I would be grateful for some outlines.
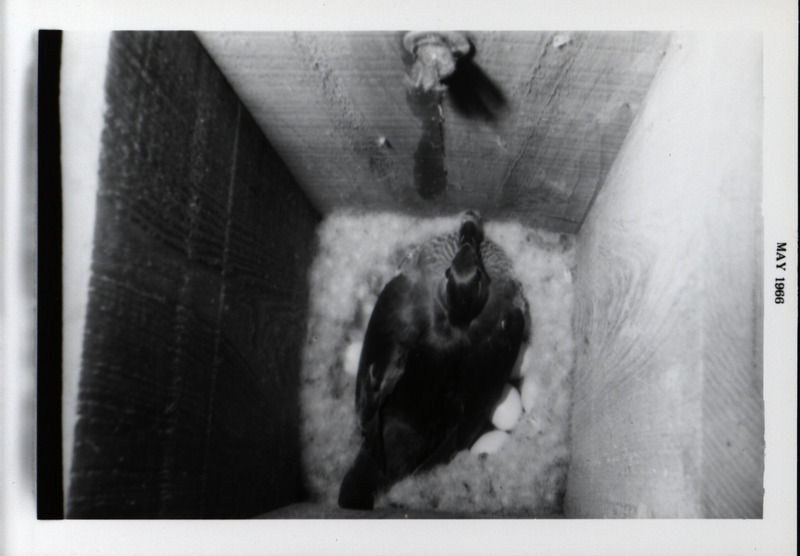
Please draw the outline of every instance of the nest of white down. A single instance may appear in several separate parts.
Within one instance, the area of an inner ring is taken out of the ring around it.
[[[500,246],[510,258],[530,306],[531,335],[516,371],[519,390],[510,386],[508,399],[495,420],[499,428],[472,449],[458,453],[449,463],[400,481],[376,501],[377,506],[505,516],[536,517],[561,514],[569,459],[570,380],[575,351],[572,327],[574,250],[573,237],[525,227],[515,222],[485,222],[486,236]],[[303,469],[307,491],[315,502],[336,505],[340,482],[356,456],[361,441],[355,410],[355,378],[362,339],[374,304],[383,286],[396,274],[398,264],[414,246],[434,236],[457,231],[460,217],[418,218],[386,213],[368,214],[341,212],[328,216],[318,229],[318,251],[309,273],[310,294],[307,339],[303,355],[301,393]],[[514,406],[518,395],[521,411]]]

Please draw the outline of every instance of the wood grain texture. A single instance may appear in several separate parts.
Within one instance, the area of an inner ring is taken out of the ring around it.
[[[624,139],[663,56],[669,35],[661,33],[472,32],[468,34],[475,48],[474,64],[500,91],[506,105],[496,110],[495,120],[467,115],[446,95],[442,107],[446,188],[442,195],[424,195],[425,188],[414,187],[414,156],[424,130],[407,99],[407,70],[401,32],[303,33],[199,33],[202,41],[316,207],[325,214],[337,208],[397,211],[417,215],[441,215],[475,207],[492,220],[514,219],[528,225],[563,232],[577,232]]]
[[[241,517],[264,512],[300,498],[297,401],[299,365],[307,297],[305,270],[309,264],[318,216],[201,45],[192,33],[115,33],[112,38],[106,87],[107,109],[102,151],[93,261],[68,516],[80,518],[158,518]]]
[[[764,414],[762,387],[762,317],[761,124],[761,38],[686,35],[675,38],[644,106],[580,233],[575,324],[579,350],[575,375],[572,423],[572,456],[567,495],[568,515],[579,517],[679,517],[758,518],[763,514]]]

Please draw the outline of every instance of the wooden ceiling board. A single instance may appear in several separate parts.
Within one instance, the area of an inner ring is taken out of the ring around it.
[[[446,94],[442,104],[446,189],[434,199],[422,198],[414,184],[414,155],[424,128],[407,101],[408,80],[401,32],[201,33],[199,37],[311,200],[324,213],[339,208],[399,211],[423,215],[450,213],[473,207],[494,219],[517,219],[528,225],[569,233],[577,232],[639,109],[670,40],[667,33],[589,32],[466,32],[475,49],[474,64],[501,92],[506,104],[491,109],[494,119],[465,115]]]

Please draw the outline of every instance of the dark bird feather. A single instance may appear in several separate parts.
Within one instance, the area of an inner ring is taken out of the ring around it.
[[[347,473],[340,487],[339,505],[345,508],[372,509],[375,495],[403,477],[447,461],[458,451],[469,447],[484,428],[509,376],[526,333],[527,306],[518,283],[511,277],[511,263],[497,246],[484,240],[482,222],[477,212],[465,212],[458,234],[437,237],[423,245],[384,288],[377,301],[367,327],[356,381],[356,404],[363,441],[352,468]]]

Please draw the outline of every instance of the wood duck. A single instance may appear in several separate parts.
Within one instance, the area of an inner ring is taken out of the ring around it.
[[[508,379],[526,332],[527,306],[518,283],[511,276],[511,264],[497,245],[484,240],[483,222],[477,211],[468,211],[463,215],[458,233],[436,237],[419,248],[381,292],[367,326],[356,380],[356,405],[363,442],[354,463],[342,481],[338,502],[342,508],[373,509],[375,495],[408,475],[448,461],[458,451],[469,447],[482,431]]]

